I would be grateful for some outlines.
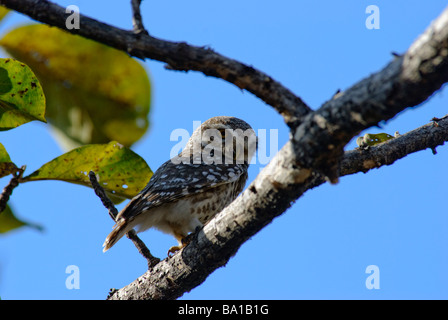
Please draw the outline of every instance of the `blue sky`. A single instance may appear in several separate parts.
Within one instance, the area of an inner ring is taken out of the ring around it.
[[[226,266],[215,271],[203,284],[184,295],[182,299],[447,299],[448,270],[448,219],[444,202],[446,198],[448,151],[444,145],[435,157],[429,149],[409,156],[391,166],[342,178],[338,185],[324,185],[308,192],[286,212],[245,243]],[[446,6],[443,0],[424,1],[276,1],[245,0],[220,2],[143,1],[142,10],[145,26],[152,35],[164,39],[209,46],[221,53],[262,70],[289,88],[315,110],[339,89],[343,90],[386,65],[392,58],[391,52],[404,52],[415,39]],[[123,239],[111,250],[104,254],[101,246],[113,223],[91,189],[62,182],[45,181],[20,185],[14,192],[10,204],[20,218],[40,224],[46,229],[43,233],[25,228],[0,236],[0,295],[2,299],[105,299],[109,288],[122,288],[145,272],[146,264],[130,241]],[[244,119],[255,129],[277,129],[279,148],[288,140],[288,130],[281,117],[271,108],[249,93],[223,81],[192,72],[185,73],[165,70],[161,62],[145,61],[152,83],[152,106],[149,131],[133,148],[154,170],[169,158],[170,150],[177,143],[169,140],[171,131],[177,128],[192,130],[194,120],[204,120],[217,115],[230,115]],[[44,123],[30,123],[13,130],[1,133],[0,138],[15,163],[27,165],[27,172],[31,172],[63,152]],[[379,128],[371,128],[368,132],[404,133],[429,122],[432,117],[446,115],[448,100],[446,90],[441,90],[422,106],[405,111]],[[82,13],[122,28],[132,28],[129,1],[71,1],[55,1],[64,6],[76,4]],[[156,256],[164,258],[169,247],[176,243],[174,238],[151,229],[140,236]],[[380,30],[367,30],[365,8],[373,3],[380,8]],[[75,264],[80,270],[80,289],[66,289],[66,267]],[[376,264],[380,271],[380,289],[366,289],[366,267]],[[19,23],[30,22],[28,18],[15,13],[0,25],[1,35]],[[262,166],[258,163],[249,168],[251,182]],[[9,178],[2,178],[0,184],[5,186]],[[347,149],[356,147],[352,140]]]

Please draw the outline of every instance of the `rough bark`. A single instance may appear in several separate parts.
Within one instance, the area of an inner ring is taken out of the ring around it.
[[[361,131],[380,122],[391,118],[406,108],[418,105],[427,99],[448,80],[448,10],[446,9],[440,16],[412,45],[404,55],[397,57],[382,70],[361,81],[325,104],[317,111],[308,115],[300,126],[293,131],[294,139],[294,147],[299,163],[306,167],[311,167],[323,173],[332,181],[337,181],[338,176],[337,172],[339,160],[343,152],[343,147],[356,135]]]

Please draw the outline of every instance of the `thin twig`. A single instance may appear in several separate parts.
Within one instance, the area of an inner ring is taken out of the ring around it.
[[[116,221],[116,217],[118,213],[118,211],[115,207],[113,203],[108,197],[105,192],[105,191],[98,182],[98,181],[94,172],[90,170],[89,174],[89,178],[96,195],[99,197],[103,204],[106,209],[108,209],[108,212],[111,218],[115,221]]]
[[[6,205],[15,187],[16,188],[17,187],[24,172],[26,167],[22,166],[21,168],[17,168],[17,171],[13,173],[13,176],[8,184],[3,190],[1,195],[0,196],[0,213],[4,211],[6,207]]]
[[[141,33],[148,35],[147,31],[144,27],[141,14],[140,8],[141,2],[143,0],[131,0],[131,4],[133,16],[132,18],[133,26],[133,30],[135,34],[143,34]]]
[[[118,211],[115,207],[111,200],[107,196],[105,191],[98,182],[98,181],[94,172],[90,170],[89,174],[89,178],[96,195],[99,197],[103,204],[108,210],[109,215],[115,222]],[[134,243],[134,244],[141,255],[147,260],[148,264],[148,268],[150,269],[160,262],[160,259],[153,256],[152,255],[149,250],[140,238],[139,238],[134,230],[132,230],[125,235]]]

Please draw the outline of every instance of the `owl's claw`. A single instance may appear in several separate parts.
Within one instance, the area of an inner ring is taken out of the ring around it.
[[[182,249],[190,243],[191,239],[191,237],[187,236],[187,237],[181,239],[182,244],[181,244],[177,246],[173,246],[169,249],[167,254],[169,258],[170,257],[173,256],[176,252]]]
[[[168,257],[169,257],[173,256],[176,252],[180,250],[184,247],[186,246],[184,245],[182,245],[177,246],[173,246],[169,249],[167,253]]]
[[[170,257],[176,253],[178,251],[182,249],[188,245],[196,234],[200,231],[202,227],[201,226],[197,226],[199,227],[196,227],[195,231],[189,234],[185,237],[181,238],[180,242],[182,243],[177,246],[172,246],[168,251],[167,255]]]

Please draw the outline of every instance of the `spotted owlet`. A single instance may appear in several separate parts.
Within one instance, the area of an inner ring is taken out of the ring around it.
[[[194,131],[181,153],[164,163],[154,174],[145,188],[126,205],[116,218],[116,223],[112,231],[107,237],[103,245],[105,251],[111,248],[121,237],[134,228],[139,232],[154,227],[162,231],[173,235],[178,241],[178,246],[174,246],[169,249],[168,254],[176,252],[186,245],[185,239],[189,233],[194,231],[211,220],[213,216],[233,201],[244,187],[248,176],[247,172],[250,160],[256,150],[256,138],[254,130],[244,121],[234,117],[219,116],[209,119]]]

